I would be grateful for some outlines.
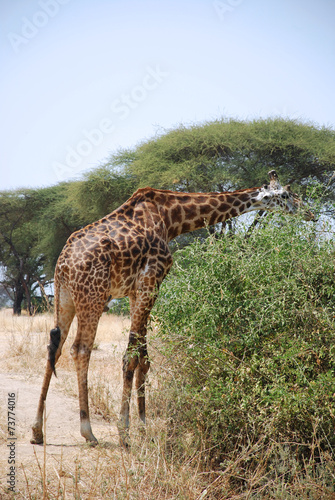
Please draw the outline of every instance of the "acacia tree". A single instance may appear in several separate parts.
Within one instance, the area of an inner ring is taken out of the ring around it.
[[[29,314],[33,314],[35,309],[35,302],[41,300],[48,304],[45,288],[52,281],[54,266],[60,251],[69,235],[80,226],[71,217],[71,209],[64,201],[66,197],[66,187],[62,184],[53,187],[33,190],[21,190],[0,193],[0,263],[2,267],[0,282],[13,304],[13,314],[20,314],[24,300]]]
[[[75,231],[87,223],[86,220],[77,213],[70,195],[70,191],[77,182],[65,182],[47,188],[39,189],[34,192],[34,217],[36,230],[38,237],[34,247],[34,253],[35,257],[43,254],[43,270],[48,280],[52,280],[55,266],[58,256],[68,237]]]
[[[0,263],[2,270],[0,277],[0,283],[4,288],[13,304],[14,314],[20,314],[24,299],[30,314],[34,311],[33,299],[36,298],[36,291],[40,289],[39,296],[45,297],[44,287],[52,281],[55,266],[58,256],[68,237],[76,230],[111,211],[122,203],[132,193],[133,187],[129,186],[125,177],[104,168],[96,170],[85,176],[83,180],[57,184],[51,187],[33,190],[22,190],[0,193]]]
[[[159,136],[142,144],[132,150],[122,150],[113,155],[105,165],[113,168],[118,167],[133,180],[137,187],[148,185],[155,187],[187,191],[204,191],[237,189],[262,184],[267,177],[267,172],[272,169],[276,169],[282,181],[291,184],[297,181],[304,191],[312,178],[327,187],[327,199],[335,198],[335,179],[333,175],[335,163],[335,131],[330,129],[283,119],[271,119],[246,122],[231,120],[220,120],[188,127],[182,126],[163,133]]]
[[[67,204],[71,206],[76,218],[81,221],[83,225],[89,223],[102,217],[111,212],[119,206],[130,197],[134,190],[138,187],[132,176],[112,165],[105,165],[95,169],[84,175],[82,180],[78,182],[72,183],[68,186],[67,200]]]
[[[321,187],[323,208],[329,215],[334,216],[332,203],[335,199],[335,131],[290,120],[270,119],[245,122],[233,120],[220,120],[187,127],[182,126],[166,132],[132,149],[119,150],[104,164],[88,173],[79,181],[58,184],[49,188],[5,192],[0,195],[0,260],[3,270],[0,282],[6,289],[14,302],[14,311],[19,314],[23,298],[27,299],[29,309],[34,286],[52,281],[54,267],[59,254],[67,239],[73,231],[109,213],[120,205],[139,187],[148,186],[184,191],[221,191],[261,185],[267,178],[267,172],[275,168],[284,184],[297,182],[293,189],[303,195],[314,185]],[[180,236],[187,244],[192,236]]]
[[[33,286],[37,276],[40,276],[42,257],[34,258],[32,254],[36,236],[32,219],[31,193],[27,191],[2,192],[0,206],[0,260],[3,270],[1,283],[10,298],[13,302],[13,310],[14,314],[20,314],[23,300],[26,299],[28,312],[32,315],[33,311],[32,299]]]
[[[121,150],[111,156],[103,168],[120,171],[137,187],[148,186],[184,191],[224,191],[252,187],[263,184],[267,177],[267,172],[273,169],[277,171],[283,184],[295,184],[292,189],[302,195],[309,195],[311,191],[317,189],[323,212],[330,216],[334,216],[335,184],[335,130],[285,119],[269,119],[252,121],[220,120],[187,127],[183,126],[167,131],[135,148]],[[203,236],[203,229],[191,235],[183,235],[177,238],[178,245],[188,244],[195,235]],[[259,217],[252,225],[250,230],[256,226]]]

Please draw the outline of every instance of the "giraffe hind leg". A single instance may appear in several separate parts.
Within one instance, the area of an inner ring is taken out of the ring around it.
[[[39,401],[35,420],[32,426],[32,438],[30,442],[33,444],[43,444],[44,439],[42,430],[44,405],[53,371],[55,374],[55,366],[61,354],[62,347],[67,337],[75,312],[74,305],[69,293],[67,290],[60,290],[60,312],[57,326],[50,331],[50,342],[48,346],[48,358]]]
[[[123,391],[122,396],[120,417],[118,423],[118,427],[121,443],[123,447],[128,448],[129,446],[129,422],[130,424],[129,413],[130,401],[132,388],[134,373],[138,365],[137,344],[137,334],[131,331],[130,331],[128,347],[123,357]]]
[[[97,444],[97,440],[92,431],[89,413],[88,388],[88,376],[89,362],[98,324],[104,306],[104,302],[98,305],[91,304],[91,306],[77,311],[78,325],[77,334],[70,351],[76,367],[78,386],[80,414],[80,430],[81,434],[86,440],[92,444]]]
[[[52,370],[56,377],[55,361],[56,353],[58,349],[60,343],[61,337],[61,331],[59,327],[57,325],[57,327],[51,330],[50,333],[50,342],[47,348],[48,348],[48,359]]]
[[[36,418],[32,426],[32,431],[33,435],[31,441],[30,439],[31,444],[43,444],[44,439],[42,430],[44,406],[52,375],[52,373],[56,374],[55,366],[61,354],[61,348],[67,336],[68,330],[62,330],[58,327],[50,331],[50,343],[48,346],[48,358],[39,401]]]
[[[44,409],[44,405],[52,373],[56,374],[55,365],[60,353],[60,351],[57,357],[57,353],[61,339],[61,331],[58,326],[50,331],[50,342],[47,347],[48,353],[48,358],[46,370],[44,379],[42,389],[37,415],[34,423],[32,427],[33,436],[31,440],[31,444],[43,444],[42,419]]]

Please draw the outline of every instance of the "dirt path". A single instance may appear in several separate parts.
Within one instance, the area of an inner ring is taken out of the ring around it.
[[[7,395],[15,393],[15,423],[16,455],[18,460],[23,463],[34,455],[34,448],[38,456],[43,456],[43,446],[34,446],[30,444],[31,432],[31,426],[34,420],[41,387],[40,379],[25,381],[21,377],[0,373],[0,396],[5,410],[11,398]],[[58,389],[52,384],[48,393],[46,408],[47,412],[46,433],[46,440],[47,444],[46,451],[48,455],[61,455],[66,456],[73,453],[73,449],[82,446],[84,441],[79,432],[79,415],[77,398],[67,396],[64,392]],[[91,418],[92,428],[100,441],[115,440],[117,435],[116,426],[107,422],[93,414]],[[3,467],[2,461],[7,461],[7,456],[0,455],[0,471]]]
[[[45,452],[48,466],[56,470],[58,475],[60,470],[68,470],[67,477],[74,479],[74,464],[80,461],[92,459],[92,455],[100,452],[92,451],[88,453],[88,446],[80,434],[76,376],[72,360],[69,354],[72,338],[68,339],[58,366],[58,378],[52,377],[46,403],[46,447],[30,444],[31,426],[34,421],[44,372],[47,332],[52,324],[52,317],[44,318],[45,325],[38,324],[29,318],[19,318],[14,321],[12,317],[0,315],[0,364],[1,438],[0,471],[0,496],[6,488],[11,458],[15,460],[15,478],[16,492],[25,490],[26,484],[34,480],[34,475],[40,477]],[[127,320],[112,319],[105,316],[102,321],[96,338],[97,348],[92,354],[90,369],[94,384],[100,386],[101,398],[105,389],[113,393],[113,402],[118,401],[120,392],[120,362],[127,339],[126,329],[128,325]],[[104,449],[117,450],[119,446],[115,421],[108,422],[95,413],[91,405],[91,421],[93,432]],[[8,432],[7,423],[14,432],[11,437]],[[12,411],[8,420],[7,410]]]

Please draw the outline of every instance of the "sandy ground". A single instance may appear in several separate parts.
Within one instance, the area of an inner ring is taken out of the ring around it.
[[[58,478],[68,466],[68,473],[63,473],[71,479],[74,474],[74,463],[86,456],[89,448],[80,434],[76,375],[73,362],[69,352],[75,332],[75,322],[71,329],[61,357],[57,366],[58,378],[52,377],[46,403],[46,446],[30,445],[31,425],[34,420],[44,371],[49,330],[53,327],[52,315],[44,315],[32,318],[26,317],[14,318],[10,311],[0,311],[0,394],[1,402],[0,413],[1,429],[0,480],[0,498],[5,494],[11,458],[15,459],[15,485],[17,493],[26,490],[26,498],[30,498],[29,484],[34,482],[32,475],[40,475],[45,460],[56,471]],[[126,346],[130,320],[114,317],[104,314],[100,322],[96,339],[96,348],[92,353],[89,375],[89,385],[93,384],[97,392],[96,399],[106,399],[105,393],[110,395],[111,412],[117,415],[121,390],[121,364],[122,354]],[[93,432],[102,447],[111,451],[118,450],[119,446],[115,418],[108,422],[101,417],[91,402],[91,421]],[[15,421],[14,435],[10,436],[8,432],[7,421],[12,429]],[[7,410],[13,411],[8,420]],[[16,405],[12,409],[13,398]]]

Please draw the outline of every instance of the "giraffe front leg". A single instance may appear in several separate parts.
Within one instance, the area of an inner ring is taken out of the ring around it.
[[[156,277],[156,269],[153,273],[149,265],[145,267],[146,271],[137,285],[138,287],[137,292],[129,295],[131,318],[131,328],[128,346],[123,361],[123,391],[121,403],[121,410],[119,422],[119,431],[122,444],[126,447],[129,445],[129,409],[133,379],[135,370],[137,369],[136,378],[136,387],[138,394],[138,404],[140,417],[143,423],[145,422],[145,376],[149,369],[149,364],[146,347],[146,327],[148,318],[155,301],[158,290],[158,285]]]
[[[136,349],[137,341],[137,334],[131,331],[130,333],[128,346],[123,359],[123,391],[122,395],[120,417],[118,425],[121,443],[126,449],[129,445],[129,412],[131,395],[134,373],[138,363],[138,353]]]
[[[140,356],[138,365],[136,371],[136,377],[135,384],[137,391],[137,397],[139,416],[144,425],[146,423],[145,412],[145,388],[146,376],[149,370],[150,366],[150,362],[148,356],[146,345],[142,345],[140,349]]]
[[[82,344],[76,345],[74,344],[71,349],[71,354],[75,362],[77,374],[79,395],[80,419],[80,431],[82,436],[89,442],[96,445],[98,442],[92,431],[89,415],[88,392],[88,384],[87,379],[89,363],[91,351],[88,347]]]

